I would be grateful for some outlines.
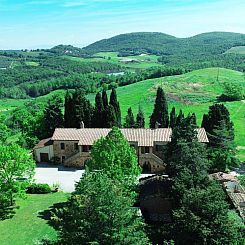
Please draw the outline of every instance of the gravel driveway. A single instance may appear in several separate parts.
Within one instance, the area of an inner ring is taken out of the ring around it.
[[[59,189],[65,192],[73,192],[75,189],[75,183],[79,181],[82,175],[85,171],[86,170],[82,170],[68,167],[61,166],[57,166],[46,164],[37,164],[37,166],[35,170],[35,174],[34,179],[36,183],[46,183],[50,185],[52,188],[52,186],[57,184],[59,185]],[[145,177],[155,175],[153,174],[141,174],[139,178],[143,178]]]
[[[70,192],[74,191],[75,187],[74,184],[79,181],[81,177],[85,170],[80,170],[73,168],[69,168],[61,166],[53,166],[46,164],[38,164],[35,170],[35,174],[34,179],[36,183],[47,183],[51,186],[55,184],[58,184],[60,189],[65,192]]]

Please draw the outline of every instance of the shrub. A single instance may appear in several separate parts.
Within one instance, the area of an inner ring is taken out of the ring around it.
[[[51,191],[51,189],[49,185],[47,184],[41,184],[33,183],[28,187],[26,192],[30,194],[43,194],[50,193]]]

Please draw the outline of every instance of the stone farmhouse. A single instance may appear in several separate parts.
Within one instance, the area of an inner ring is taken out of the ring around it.
[[[42,140],[34,147],[34,157],[37,162],[55,162],[70,167],[83,167],[90,158],[90,153],[93,143],[100,138],[106,136],[111,129],[103,128],[83,128],[79,129],[71,128],[57,128],[51,138]],[[168,142],[170,142],[172,132],[171,128],[164,128],[148,129],[140,128],[136,129],[128,128],[122,128],[121,132],[129,142],[130,146],[135,148],[138,158],[138,162],[145,172],[149,172],[154,173],[163,172],[165,168],[164,155],[164,151]],[[199,128],[197,131],[198,142],[207,143],[208,139],[204,128]]]

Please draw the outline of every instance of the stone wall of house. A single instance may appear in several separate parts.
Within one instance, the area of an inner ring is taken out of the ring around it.
[[[61,163],[61,160],[62,156],[65,156],[66,159],[78,152],[80,151],[75,148],[75,143],[78,143],[78,141],[54,141],[53,143],[53,147],[54,157],[58,159],[59,158]],[[64,149],[61,149],[61,143],[64,143],[65,146]]]
[[[145,164],[149,164],[150,165],[149,169],[151,173],[155,173],[164,172],[165,170],[165,163],[164,165],[163,161],[158,160],[154,157],[152,153],[147,153],[149,154],[140,154],[139,157],[139,163],[142,168]]]
[[[90,154],[89,152],[81,152],[79,153],[73,157],[72,156],[70,160],[68,157],[66,161],[65,159],[64,166],[71,167],[76,167],[83,168],[88,160],[91,159]]]

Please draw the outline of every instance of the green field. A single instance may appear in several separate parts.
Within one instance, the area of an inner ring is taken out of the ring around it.
[[[55,203],[63,202],[66,201],[68,194],[60,192],[51,194],[28,195],[27,199],[23,200],[18,200],[17,205],[21,206],[16,211],[16,215],[11,219],[0,221],[0,245],[31,245],[35,244],[39,240],[44,238],[55,239],[56,237],[56,231],[51,227],[47,223],[47,221],[40,217],[39,213],[47,209]]]
[[[161,66],[161,65],[157,60],[159,56],[153,55],[144,54],[135,56],[119,57],[117,56],[119,52],[99,52],[101,53],[96,53],[93,58],[84,58],[65,56],[65,57],[70,59],[73,60],[81,62],[107,62],[120,65],[129,69],[144,69],[156,66]]]
[[[226,51],[225,53],[241,54],[245,54],[245,46],[235,46],[237,47],[233,47]]]

